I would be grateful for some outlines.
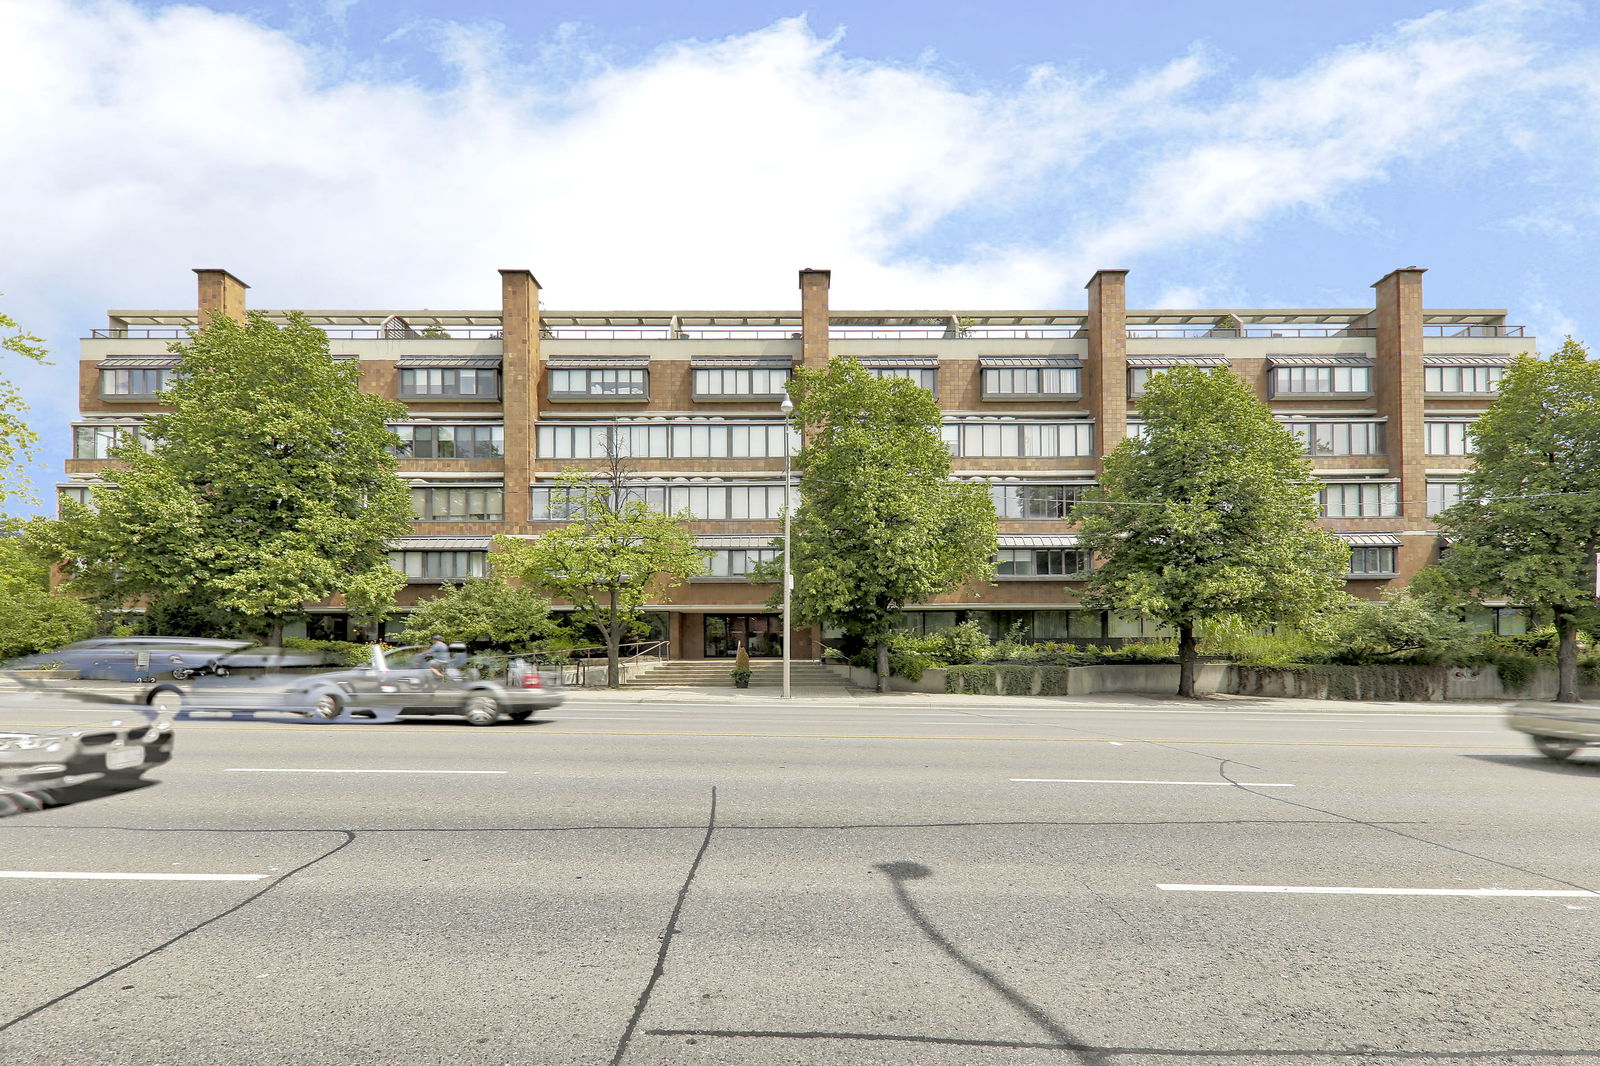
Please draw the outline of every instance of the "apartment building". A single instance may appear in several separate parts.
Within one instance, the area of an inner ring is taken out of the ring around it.
[[[415,531],[391,544],[393,562],[411,578],[402,605],[435,595],[440,584],[485,572],[492,535],[535,536],[562,520],[556,480],[565,469],[600,471],[608,451],[628,454],[628,481],[650,505],[691,514],[698,543],[712,552],[710,573],[673,590],[652,607],[653,632],[683,658],[732,656],[741,642],[755,654],[778,654],[783,636],[766,587],[745,578],[780,533],[786,434],[779,406],[791,370],[852,356],[877,375],[912,379],[938,398],[957,477],[989,483],[1000,519],[999,578],[908,609],[907,626],[930,630],[970,618],[995,634],[1019,626],[1036,639],[1107,641],[1147,634],[1146,623],[1080,607],[1078,591],[1092,561],[1079,547],[1068,518],[1071,504],[1095,483],[1101,456],[1141,429],[1137,401],[1150,376],[1177,365],[1227,366],[1251,385],[1304,444],[1323,486],[1321,523],[1351,544],[1350,591],[1371,598],[1436,559],[1441,543],[1430,517],[1458,497],[1460,476],[1472,460],[1466,429],[1492,399],[1504,366],[1535,343],[1499,309],[1431,309],[1423,304],[1423,269],[1407,266],[1377,280],[1369,308],[1133,310],[1126,307],[1126,270],[1100,270],[1088,281],[1085,310],[835,310],[830,305],[830,271],[800,270],[797,308],[761,311],[550,311],[541,307],[539,282],[526,270],[500,270],[500,307],[487,310],[310,310],[336,358],[357,360],[364,389],[403,402],[401,475],[413,488]],[[113,477],[106,451],[153,412],[175,360],[166,347],[211,314],[244,317],[247,285],[223,269],[200,269],[194,310],[117,310],[81,344],[80,409],[61,494],[85,499],[93,483]],[[340,603],[313,610],[312,635],[354,636]],[[1509,633],[1523,624],[1516,610],[1490,605],[1477,621]],[[814,655],[824,634],[810,629],[789,634],[796,656]]]

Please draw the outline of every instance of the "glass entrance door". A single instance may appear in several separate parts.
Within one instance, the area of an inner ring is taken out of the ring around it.
[[[742,642],[751,658],[778,657],[782,655],[781,617],[777,615],[718,615],[706,614],[704,620],[705,634],[704,653],[707,658],[734,658]]]

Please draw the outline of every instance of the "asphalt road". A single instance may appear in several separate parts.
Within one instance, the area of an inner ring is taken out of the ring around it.
[[[149,787],[0,821],[0,873],[176,874],[253,880],[0,878],[0,1062],[8,1066],[250,1064],[875,1064],[1544,1063],[1597,1062],[1600,768],[1544,761],[1485,708],[1160,702],[1114,708],[931,698],[850,706],[575,702],[547,722],[479,728],[437,720],[391,726],[199,723],[181,726],[174,760]],[[56,721],[72,712],[34,703],[9,715]]]

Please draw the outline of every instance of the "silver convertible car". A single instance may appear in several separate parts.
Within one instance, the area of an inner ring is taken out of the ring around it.
[[[272,716],[319,722],[353,722],[393,721],[402,715],[458,715],[474,725],[492,725],[505,718],[520,722],[537,712],[559,706],[566,697],[560,674],[514,660],[494,676],[486,676],[459,654],[450,664],[426,662],[420,647],[389,649],[372,644],[366,666],[332,670],[297,667],[259,672],[231,670],[227,675],[201,677],[188,687],[165,683],[152,687],[144,698],[154,717]]]
[[[1539,752],[1549,758],[1559,761],[1571,760],[1587,747],[1600,747],[1600,705],[1524,703],[1507,711],[1507,724],[1510,728],[1528,734]]]

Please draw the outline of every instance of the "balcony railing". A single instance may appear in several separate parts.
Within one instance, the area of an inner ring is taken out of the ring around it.
[[[418,330],[397,331],[391,327],[319,327],[331,339],[407,340],[500,339],[503,332],[498,328],[481,327],[441,328],[436,331]],[[124,327],[92,329],[90,339],[187,339],[191,334],[190,327]]]
[[[1369,327],[1330,326],[1311,327],[1275,326],[1237,328],[1140,326],[1127,329],[1126,336],[1130,338],[1156,339],[1313,338],[1372,337],[1376,335],[1376,329]]]
[[[1423,335],[1429,337],[1472,338],[1488,338],[1521,337],[1525,336],[1525,327],[1517,325],[1441,324],[1424,324]]]

